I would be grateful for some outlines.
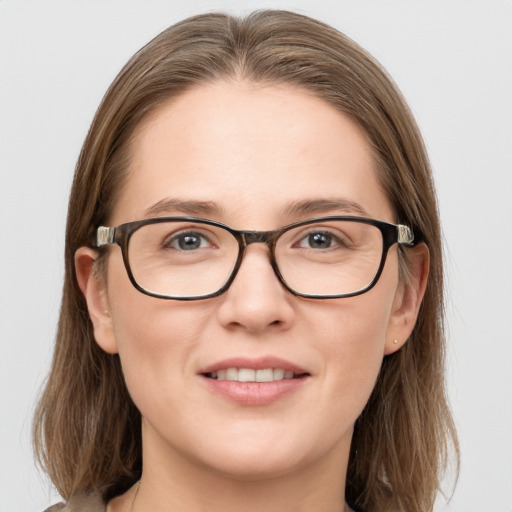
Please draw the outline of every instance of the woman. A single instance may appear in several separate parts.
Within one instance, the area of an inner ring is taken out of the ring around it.
[[[113,512],[156,510],[431,511],[450,444],[457,443],[443,388],[442,262],[435,194],[422,139],[403,99],[383,70],[357,45],[330,27],[301,15],[279,11],[262,11],[241,20],[215,13],[188,19],[163,32],[130,60],[109,89],[98,111],[80,156],[70,200],[67,230],[65,287],[53,366],[35,421],[35,439],[39,457],[67,504],[55,510],[105,510]]]

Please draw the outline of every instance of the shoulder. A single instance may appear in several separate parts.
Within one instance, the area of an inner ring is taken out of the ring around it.
[[[106,512],[106,505],[98,492],[85,495],[78,495],[73,497],[66,503],[61,503],[51,506],[43,512]]]
[[[62,511],[64,507],[64,504],[62,503],[58,503],[44,510],[46,511],[43,512],[55,512]]]

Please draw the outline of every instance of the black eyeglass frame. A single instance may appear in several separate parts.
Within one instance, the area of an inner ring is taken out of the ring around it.
[[[274,230],[266,231],[249,231],[237,230],[219,222],[206,219],[185,216],[183,217],[160,217],[141,220],[127,223],[114,227],[101,226],[97,228],[94,246],[100,248],[109,245],[117,245],[121,248],[123,260],[128,276],[133,286],[142,293],[149,296],[162,299],[187,301],[209,299],[223,294],[231,285],[240,269],[247,246],[254,243],[265,243],[269,249],[271,266],[278,279],[289,292],[296,296],[312,299],[328,299],[352,297],[365,293],[375,286],[381,276],[389,250],[394,244],[411,246],[415,244],[413,231],[408,226],[390,223],[374,219],[354,216],[329,216],[310,219],[290,224]],[[145,289],[138,284],[133,275],[128,258],[128,247],[131,236],[140,228],[149,224],[156,224],[166,222],[191,222],[219,227],[229,232],[237,241],[239,245],[238,255],[230,275],[226,282],[220,289],[213,293],[205,295],[185,297],[159,294]],[[367,224],[377,227],[382,234],[383,242],[381,259],[376,275],[368,285],[361,289],[350,293],[331,295],[320,295],[300,293],[293,289],[285,280],[279,270],[275,255],[275,249],[277,241],[285,232],[298,227],[325,221],[349,221]]]

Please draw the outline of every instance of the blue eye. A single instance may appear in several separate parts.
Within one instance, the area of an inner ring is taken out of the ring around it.
[[[313,233],[315,234],[310,234],[307,238],[309,246],[312,248],[319,248],[319,249],[331,247],[332,243],[332,236],[325,233]]]
[[[203,248],[208,247],[211,245],[207,239],[202,235],[198,233],[192,232],[183,232],[172,236],[165,245],[177,250],[184,251],[192,251]]]
[[[327,249],[339,244],[339,239],[327,232],[312,232],[300,240],[298,245],[302,248],[319,249]]]

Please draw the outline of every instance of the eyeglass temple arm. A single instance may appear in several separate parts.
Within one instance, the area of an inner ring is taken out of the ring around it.
[[[105,245],[112,244],[114,243],[116,228],[114,227],[107,227],[101,226],[97,229],[95,245],[97,247],[101,247]]]

